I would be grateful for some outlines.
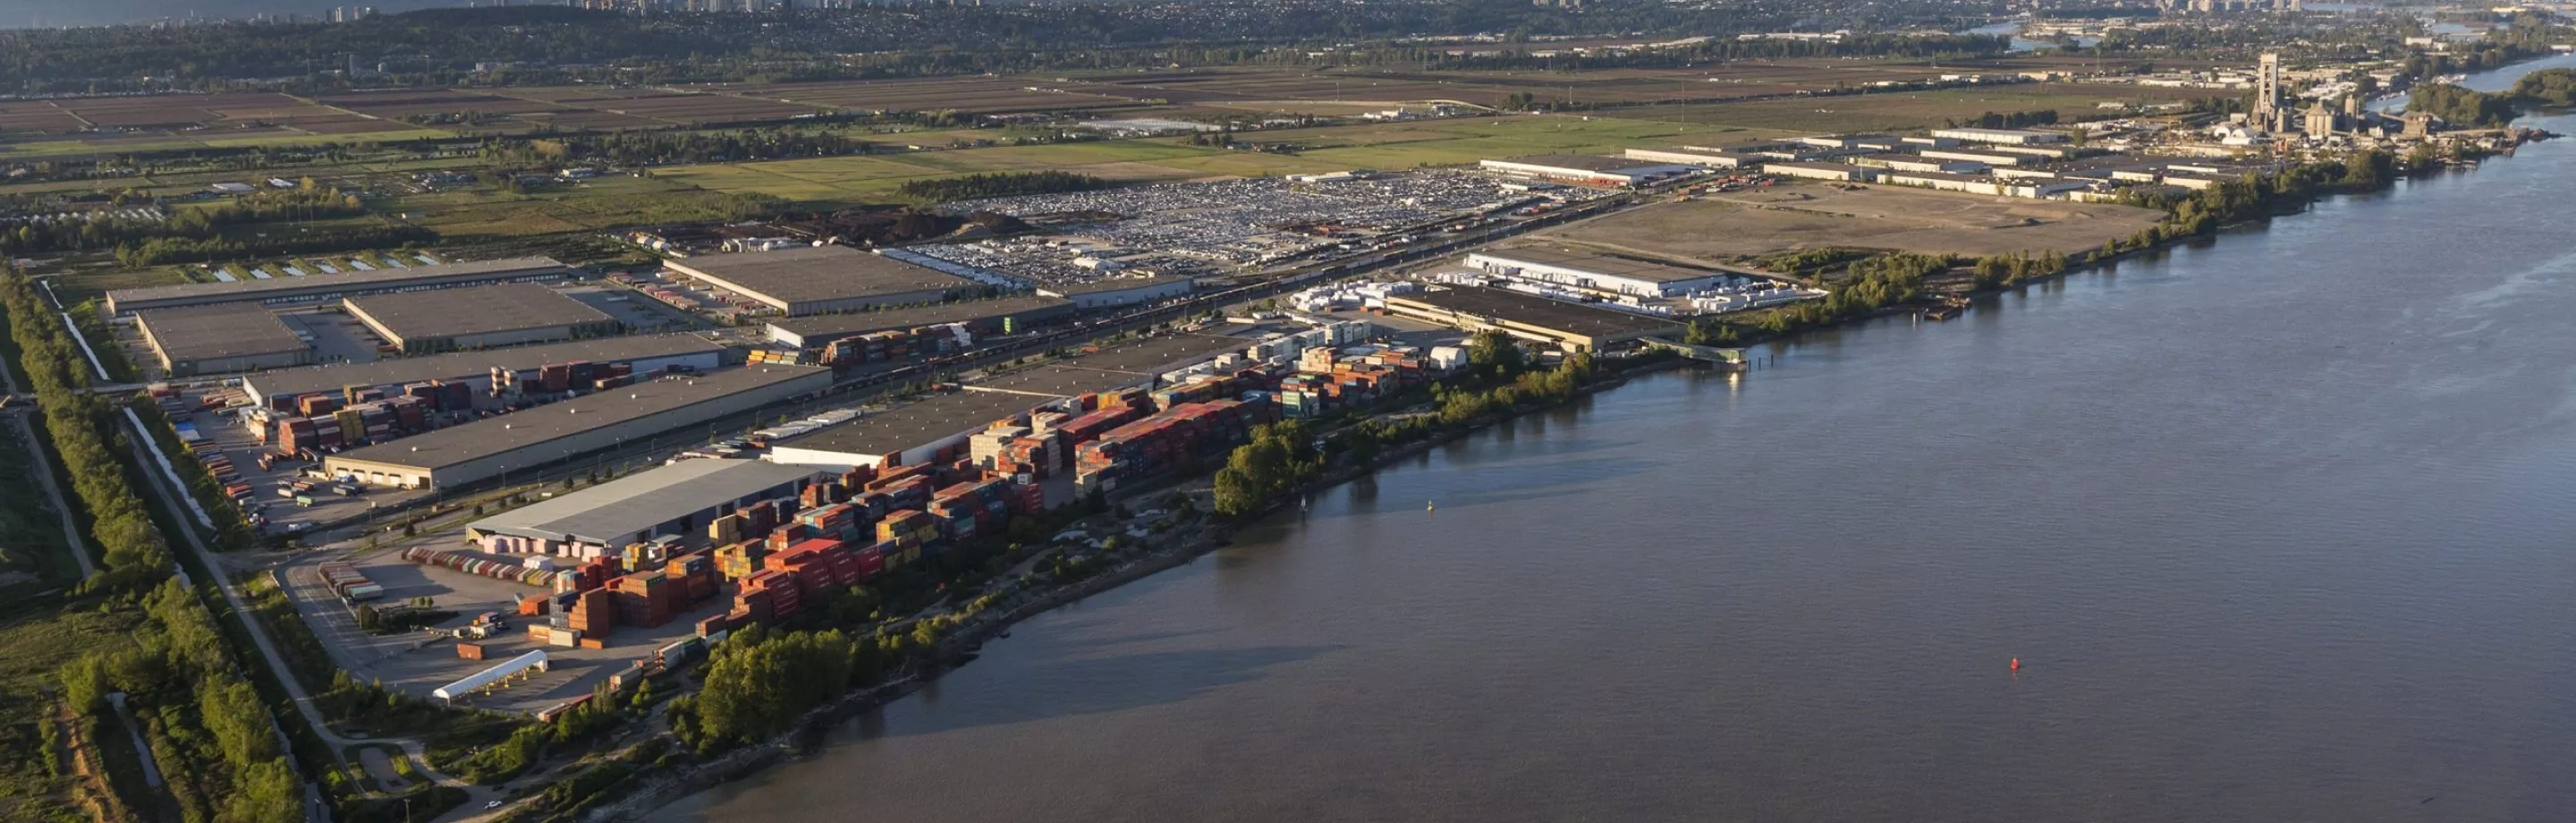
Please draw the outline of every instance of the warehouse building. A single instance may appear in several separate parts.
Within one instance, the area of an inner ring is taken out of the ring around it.
[[[983,333],[1017,333],[1030,325],[1057,319],[1075,311],[1075,301],[1055,297],[1035,296],[1017,296],[888,310],[777,319],[766,324],[771,342],[802,348],[820,348],[838,340],[886,331],[903,331],[950,324],[964,324],[972,331]]]
[[[266,309],[246,304],[159,309],[137,313],[137,324],[146,343],[168,376],[178,377],[294,366],[310,363],[313,355],[306,340]]]
[[[1865,182],[1871,179],[1872,170],[1866,168],[1842,163],[1802,162],[1771,162],[1764,165],[1764,172],[1779,176],[1834,181]]]
[[[940,449],[960,444],[991,423],[1082,395],[1152,387],[1159,373],[1243,349],[1247,340],[1219,335],[1175,334],[1135,340],[1083,355],[966,384],[959,392],[941,395],[771,443],[767,460],[832,469],[884,465],[914,465],[929,461]]]
[[[1971,143],[2010,145],[2031,145],[2063,142],[2067,138],[2063,133],[2028,130],[1970,128],[1948,128],[1932,130],[1931,136]]]
[[[1564,302],[1508,290],[1480,287],[1453,287],[1385,298],[1388,313],[1477,332],[1493,328],[1520,338],[1553,344],[1571,350],[1596,350],[1612,344],[1681,331],[1676,321]]]
[[[1068,300],[1078,309],[1084,310],[1138,305],[1188,296],[1196,286],[1191,277],[1177,275],[1115,278],[1068,284],[1049,284],[1040,286],[1036,292],[1042,296]]]
[[[1910,173],[1933,173],[1966,174],[1985,172],[1989,167],[1986,163],[1976,161],[1930,158],[1904,153],[1880,153],[1852,157],[1844,161],[1854,165]]]
[[[1567,288],[1629,296],[1657,298],[1678,297],[1724,284],[1734,276],[1727,273],[1685,268],[1652,261],[1593,254],[1564,249],[1537,247],[1517,247],[1469,254],[1465,265],[1496,275],[1551,284]]]
[[[106,310],[111,314],[159,308],[241,302],[275,305],[327,302],[358,295],[443,288],[506,282],[538,282],[564,279],[576,275],[578,270],[547,257],[525,257],[486,261],[466,262],[326,274],[111,290],[106,295]]]
[[[373,485],[451,488],[549,464],[575,456],[713,421],[830,387],[833,378],[830,369],[767,364],[730,369],[702,375],[667,377],[341,453],[325,458],[325,470],[334,475],[347,474]]]
[[[1624,151],[1625,159],[1633,160],[1686,165],[1704,168],[1723,169],[1747,169],[1759,166],[1764,158],[1724,150],[1688,148],[1682,149],[1643,149],[1631,148]]]
[[[1504,159],[1487,159],[1479,161],[1481,168],[1519,177],[1585,185],[1622,187],[1639,185],[1664,178],[1688,175],[1700,171],[1696,166],[1686,164],[1585,155],[1542,155]]]
[[[607,314],[541,284],[509,283],[427,292],[401,292],[345,298],[344,307],[348,314],[407,355],[560,341],[611,335],[622,329],[618,321]]]
[[[1990,166],[2014,166],[2032,164],[2036,159],[2027,156],[1990,150],[1981,150],[1952,149],[1950,150],[1925,150],[1918,153],[1922,157],[1929,159],[1984,163]]]
[[[781,464],[836,470],[865,466],[922,464],[930,461],[940,449],[963,443],[974,433],[993,423],[1066,398],[1062,396],[1015,392],[961,391],[932,397],[771,443],[766,459]]]
[[[791,317],[945,301],[979,284],[956,276],[844,246],[822,245],[763,252],[708,255],[664,262],[667,269],[676,275],[688,277],[769,307]]]
[[[754,460],[692,459],[644,471],[468,524],[467,537],[489,553],[556,555],[586,560],[664,535],[688,537],[700,534],[709,522],[749,505],[795,496],[826,475],[814,469]]]
[[[722,366],[729,349],[687,333],[609,338],[473,352],[456,352],[436,355],[265,372],[244,377],[242,387],[254,404],[274,406],[278,400],[316,393],[344,394],[348,388],[391,388],[430,380],[467,382],[478,394],[490,392],[490,376],[495,368],[519,377],[533,376],[543,365],[565,363],[628,364],[636,375],[669,370],[708,372]]]

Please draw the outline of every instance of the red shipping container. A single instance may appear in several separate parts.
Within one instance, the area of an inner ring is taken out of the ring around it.
[[[857,559],[859,566],[859,575],[861,581],[873,580],[883,572],[883,558],[881,550],[877,547],[872,546],[859,551],[854,555]]]

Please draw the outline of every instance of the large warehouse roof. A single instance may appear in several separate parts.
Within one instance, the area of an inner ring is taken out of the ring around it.
[[[773,443],[773,448],[790,448],[873,456],[897,453],[970,431],[1062,398],[1010,392],[965,392],[943,394]]]
[[[480,376],[497,367],[521,373],[549,364],[585,361],[600,363],[721,352],[726,348],[687,333],[607,338],[542,345],[487,350],[267,372],[248,378],[261,397],[338,391],[347,386],[379,386]]]
[[[642,531],[689,513],[700,511],[819,474],[813,469],[753,460],[691,459],[632,475],[477,521],[468,526],[472,533],[497,533],[599,542]]]
[[[1474,256],[1502,262],[1516,261],[1577,270],[1647,282],[1662,283],[1695,280],[1721,276],[1726,273],[1688,268],[1648,260],[1591,253],[1559,247],[1523,246],[1480,251]]]
[[[305,341],[268,310],[255,305],[235,304],[156,309],[138,313],[138,318],[162,353],[173,362],[194,362],[284,352],[302,351],[310,347]]]
[[[654,380],[344,452],[333,458],[339,461],[356,461],[433,470],[451,467],[482,458],[540,445],[572,434],[613,425],[828,371],[817,367],[767,365],[728,369],[691,377]]]
[[[501,259],[326,274],[206,283],[195,283],[112,290],[107,293],[110,304],[118,306],[176,299],[198,302],[218,302],[273,299],[333,293],[392,290],[415,284],[430,285],[446,279],[486,277],[503,278],[516,275],[570,270],[565,264],[546,256]]]
[[[1640,170],[1649,170],[1667,167],[1669,163],[1655,161],[1596,155],[1560,155],[1525,156],[1506,158],[1496,162],[1560,169],[1604,173],[1621,173]]]
[[[845,246],[829,245],[784,249],[776,251],[707,255],[666,262],[670,268],[687,274],[724,281],[761,296],[785,302],[798,303],[960,288],[973,285],[971,281]]]
[[[1503,289],[1463,286],[1390,297],[1389,302],[1411,302],[1481,317],[1486,317],[1598,338],[1609,338],[1658,333],[1676,328],[1678,322],[1571,303]]]
[[[432,291],[398,292],[349,297],[346,302],[404,340],[456,337],[572,325],[587,325],[614,322],[608,314],[538,283],[501,283],[488,285]]]
[[[1016,296],[985,300],[977,300],[891,310],[810,316],[775,320],[767,324],[774,336],[782,333],[809,340],[838,338],[891,330],[903,330],[950,323],[977,322],[1000,317],[1046,314],[1072,309],[1071,301],[1059,298],[1032,296]]]

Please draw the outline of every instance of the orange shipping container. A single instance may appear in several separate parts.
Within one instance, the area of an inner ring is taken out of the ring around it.
[[[580,648],[599,650],[604,650],[606,647],[603,639],[595,637],[583,637],[578,642]]]
[[[459,642],[456,646],[458,657],[462,659],[479,661],[485,659],[485,648],[479,644]]]

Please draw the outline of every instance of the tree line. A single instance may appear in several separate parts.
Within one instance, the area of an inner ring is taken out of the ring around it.
[[[113,450],[107,405],[88,393],[90,379],[84,359],[29,280],[13,268],[0,267],[0,309],[6,309],[11,333],[43,417],[46,432],[64,464],[77,499],[92,517],[91,534],[103,550],[103,569],[86,585],[100,589],[132,589],[147,587],[169,572],[171,561],[170,549],[152,522],[121,461]]]
[[[897,191],[903,196],[929,202],[946,202],[1011,196],[1092,190],[1107,186],[1109,182],[1094,176],[1055,170],[1019,172],[994,172],[907,181]]]

